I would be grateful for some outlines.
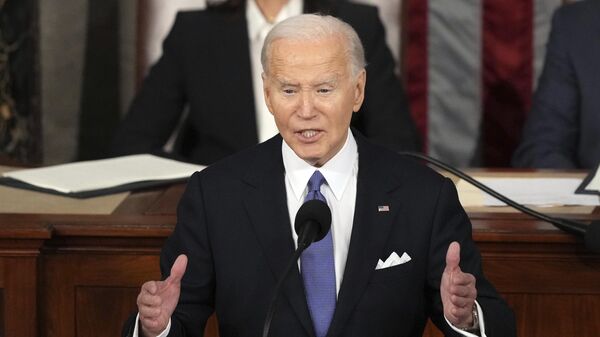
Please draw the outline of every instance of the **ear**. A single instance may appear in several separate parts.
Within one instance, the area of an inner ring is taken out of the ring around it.
[[[271,114],[273,114],[273,112],[271,102],[271,93],[269,87],[269,82],[268,84],[269,79],[265,72],[264,71],[261,75],[263,84],[263,89],[264,99],[267,107]]]
[[[363,68],[357,76],[355,85],[354,90],[354,100],[353,111],[357,113],[360,108],[364,100],[364,93],[366,82],[366,70],[364,69]]]

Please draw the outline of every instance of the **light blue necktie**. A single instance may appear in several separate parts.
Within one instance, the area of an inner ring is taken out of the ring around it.
[[[324,238],[308,247],[301,255],[301,270],[309,309],[317,337],[325,337],[332,319],[336,303],[336,286],[335,269],[331,229]],[[308,182],[308,191],[305,201],[316,199],[326,202],[325,198],[320,191],[320,187],[326,180],[319,171],[315,171]]]

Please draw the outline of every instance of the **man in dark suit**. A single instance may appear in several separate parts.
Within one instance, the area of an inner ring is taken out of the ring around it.
[[[513,165],[519,167],[554,168],[568,169],[577,168],[595,168],[600,162],[600,45],[598,37],[600,33],[600,0],[578,2],[560,7],[553,16],[552,29],[548,44],[544,68],[535,94],[531,113],[524,128],[522,141],[513,158]]]
[[[268,8],[260,3],[286,3],[286,0],[230,1],[203,10],[179,13],[172,29],[164,43],[162,57],[151,69],[113,141],[112,154],[119,155],[150,152],[207,165],[271,137],[276,130],[267,137],[259,137],[259,127],[257,123],[258,105],[268,114],[261,96],[260,69],[253,71],[254,58],[258,59],[262,42],[258,47],[258,54],[253,54],[249,37],[248,6],[258,6],[266,14]],[[303,0],[297,13],[319,11],[339,17],[352,25],[357,31],[365,47],[369,76],[365,102],[360,112],[354,115],[352,125],[371,140],[396,150],[420,151],[419,139],[402,86],[394,74],[394,60],[386,44],[384,30],[375,7],[350,3],[344,0]],[[175,129],[186,107],[188,114],[171,154],[162,153],[162,148]],[[265,16],[278,16],[276,12]],[[254,93],[257,88],[258,98]]]
[[[367,76],[361,42],[350,26],[330,16],[302,15],[285,20],[270,31],[263,48],[263,78],[265,99],[281,135],[217,163],[192,177],[179,205],[177,226],[163,248],[160,262],[165,280],[148,282],[143,285],[137,300],[139,312],[134,330],[144,336],[201,336],[208,317],[216,310],[220,336],[259,336],[271,294],[294,250],[297,238],[292,228],[292,219],[305,200],[315,198],[326,201],[332,212],[332,227],[324,239],[310,246],[301,256],[299,265],[287,279],[271,325],[270,336],[421,336],[427,319],[431,319],[447,336],[486,336],[510,337],[516,335],[513,313],[482,274],[480,256],[472,240],[469,220],[459,203],[453,183],[430,170],[389,150],[369,142],[357,131],[349,128],[351,115],[362,107]]]

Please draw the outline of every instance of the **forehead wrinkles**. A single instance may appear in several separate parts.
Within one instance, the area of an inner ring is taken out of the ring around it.
[[[276,75],[273,77],[276,83],[281,86],[287,86],[285,85],[296,86],[307,86],[314,87],[322,85],[326,85],[337,86],[341,81],[344,75],[336,72],[322,74],[313,79],[311,79],[305,82],[297,79],[288,77],[284,75]]]
[[[269,66],[300,66],[304,65],[317,67],[329,64],[334,64],[339,62],[345,65],[351,65],[351,58],[347,51],[345,46],[346,42],[342,37],[336,35],[314,40],[290,39],[277,39],[271,44],[270,49]]]
[[[269,75],[278,82],[292,84],[301,80],[307,84],[318,84],[335,82],[348,76],[350,72],[350,67],[347,61],[347,56],[344,49],[338,46],[333,48],[340,39],[325,39],[314,41],[277,41],[272,46],[272,53],[270,58]]]

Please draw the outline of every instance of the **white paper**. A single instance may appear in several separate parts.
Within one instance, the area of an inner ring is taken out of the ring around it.
[[[588,191],[600,191],[600,173],[599,175],[600,166],[598,166],[598,168],[594,174],[593,178],[591,179],[585,187],[585,190]]]
[[[194,172],[202,170],[205,166],[190,164],[146,154],[140,154],[107,159],[71,163],[32,169],[17,170],[3,173],[2,176],[22,181],[32,185],[65,193],[74,193],[114,187],[130,183],[146,181],[179,179],[191,176]]]
[[[544,206],[568,206],[573,205],[592,206],[596,206],[600,205],[600,201],[597,195],[587,195],[575,194],[575,191],[581,183],[583,179],[575,178],[504,178],[482,177],[476,179],[485,185],[511,199],[519,203],[527,205]],[[461,202],[465,207],[470,206],[505,206],[504,203],[482,191],[480,191],[464,180],[460,180],[457,185]]]

